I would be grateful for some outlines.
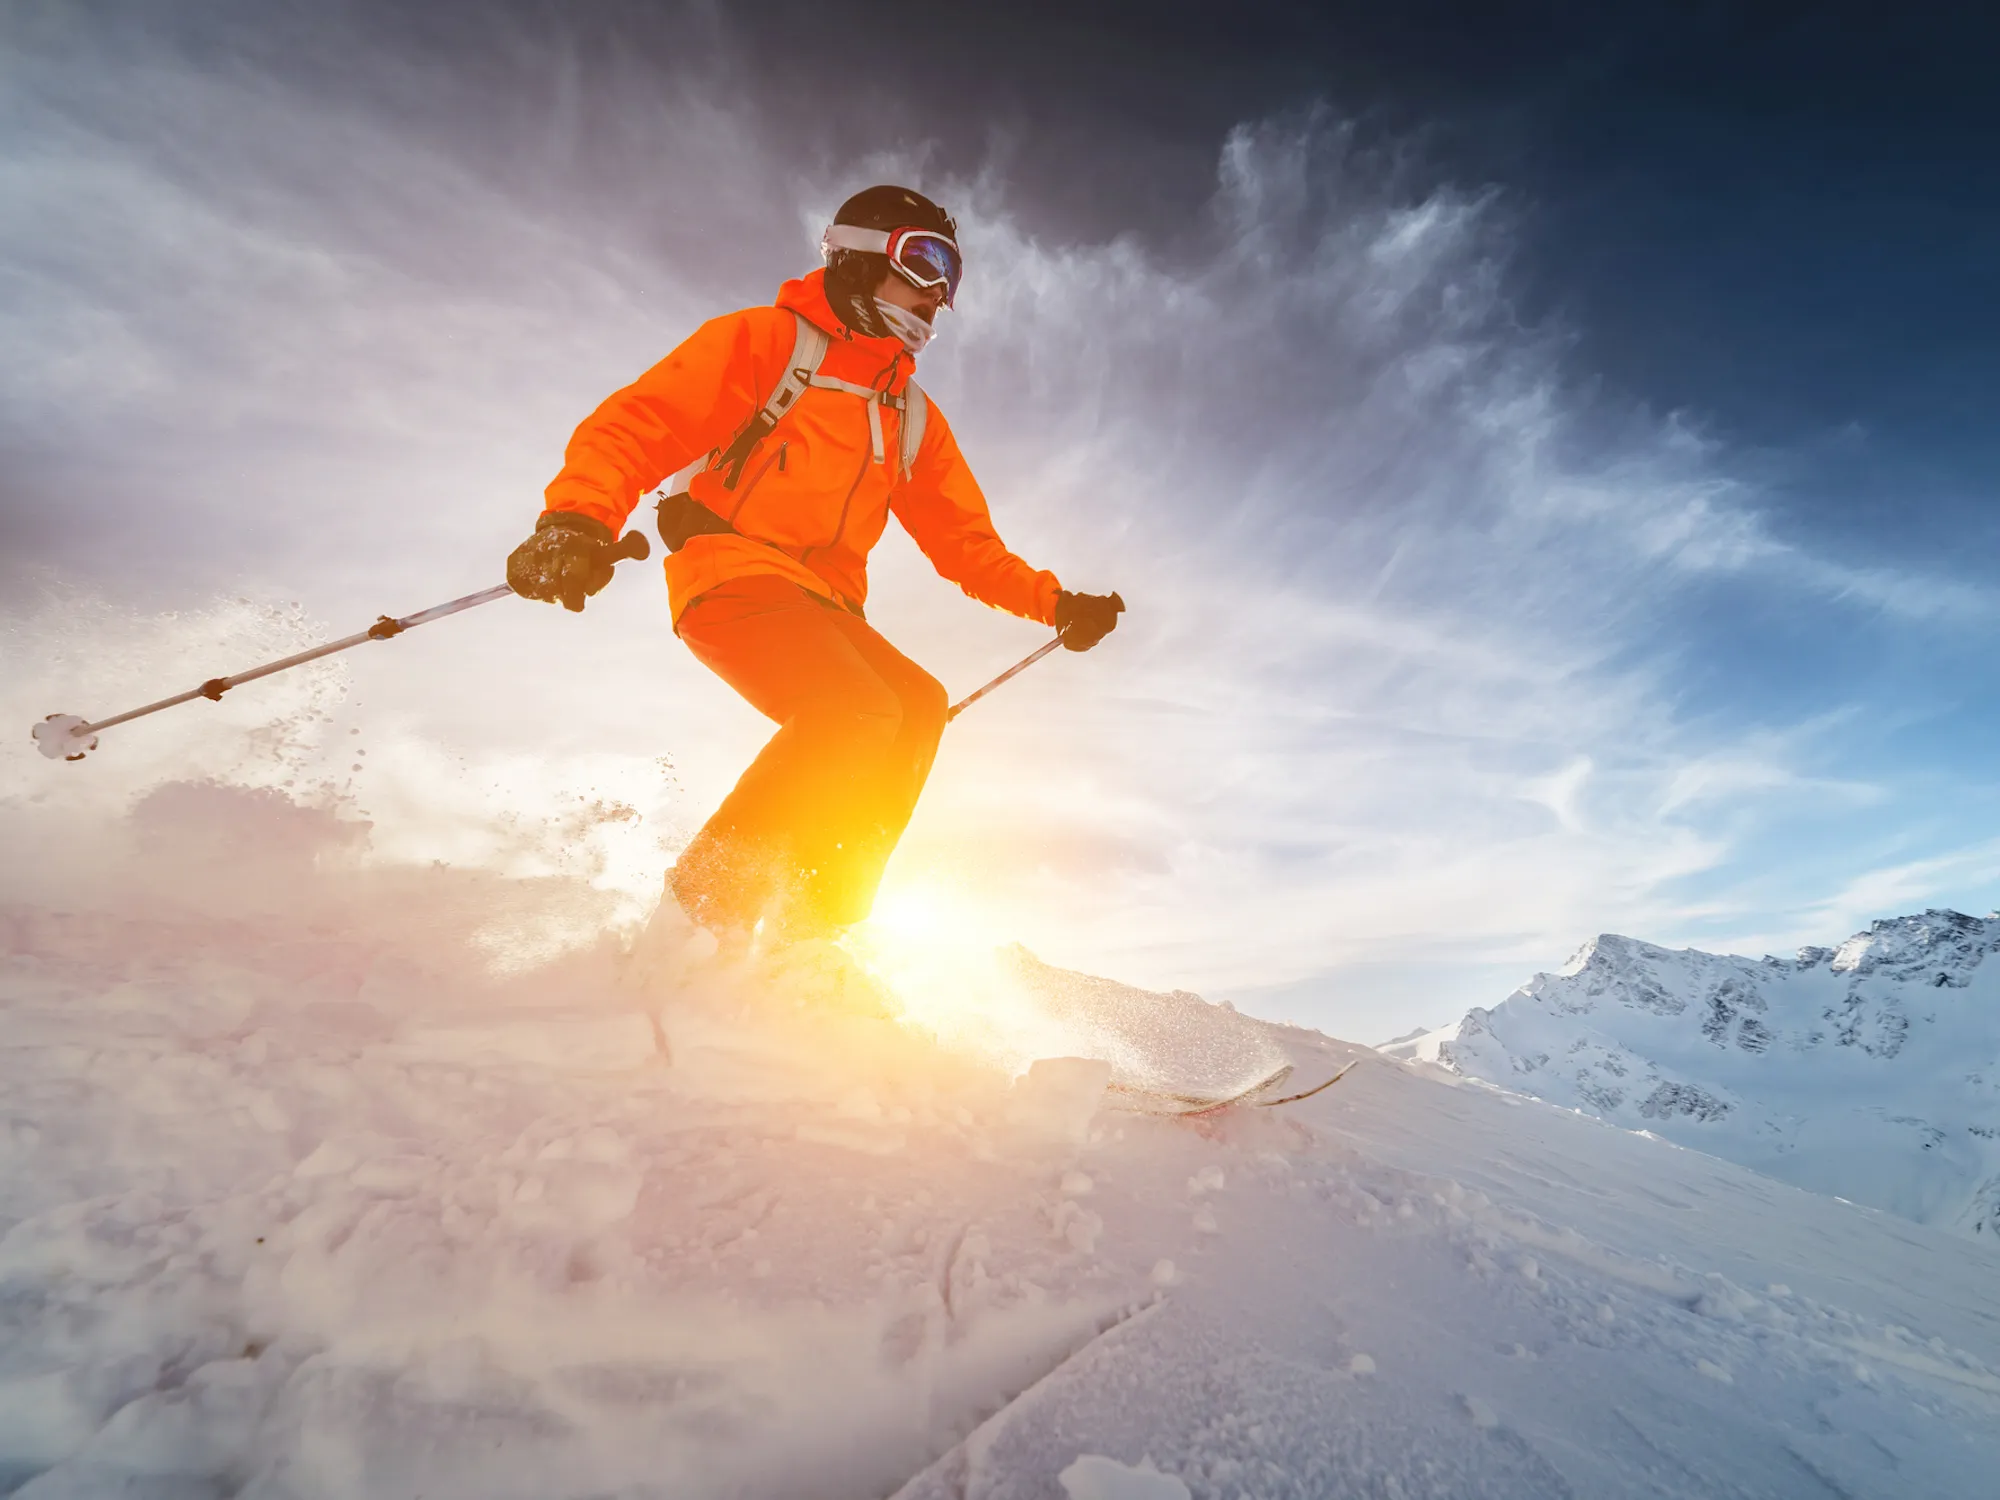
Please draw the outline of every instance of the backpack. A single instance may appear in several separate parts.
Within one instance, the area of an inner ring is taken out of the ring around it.
[[[708,466],[712,469],[728,468],[722,484],[725,490],[734,491],[751,453],[777,426],[808,387],[842,391],[866,401],[873,458],[878,464],[887,460],[880,412],[883,406],[904,413],[899,433],[898,470],[901,480],[909,479],[925,431],[928,400],[913,378],[900,396],[817,373],[831,342],[828,334],[794,311],[795,342],[782,379],[728,446],[715,455]],[[671,552],[678,552],[693,535],[733,532],[733,525],[684,493],[658,496],[657,511],[661,538]]]
[[[782,380],[728,447],[714,460],[713,467],[730,467],[723,487],[733,491],[752,450],[772,431],[807,387],[844,391],[866,401],[874,462],[886,462],[880,411],[883,406],[905,413],[900,433],[898,465],[901,478],[908,479],[920,446],[927,415],[927,398],[913,379],[907,383],[904,396],[891,396],[879,390],[817,373],[831,342],[828,334],[795,312],[795,343]]]

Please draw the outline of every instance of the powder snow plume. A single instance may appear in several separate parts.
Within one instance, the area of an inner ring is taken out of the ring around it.
[[[202,677],[294,653],[335,633],[293,605],[228,598],[188,611],[147,614],[54,584],[3,621],[10,671],[0,691],[0,719],[19,730],[0,743],[0,829],[11,847],[36,851],[0,871],[0,899],[19,905],[302,923],[374,919],[436,940],[443,952],[465,935],[502,967],[627,929],[646,910],[666,854],[644,814],[603,785],[605,767],[576,763],[526,776],[499,758],[472,767],[416,733],[363,728],[348,703],[353,671],[342,657],[325,660],[117,727],[80,763],[55,763],[38,754],[26,729],[52,710],[100,718],[181,691]],[[503,893],[533,890],[525,902]]]

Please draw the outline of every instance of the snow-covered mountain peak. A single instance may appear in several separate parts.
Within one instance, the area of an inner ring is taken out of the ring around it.
[[[1563,1014],[1589,1014],[1606,1005],[1633,1008],[1660,1015],[1680,1015],[1688,1009],[1692,990],[1727,986],[1734,970],[1751,966],[1750,960],[1706,954],[1693,950],[1672,950],[1617,934],[1603,934],[1583,946],[1560,971],[1537,975],[1511,997]]]
[[[1983,918],[1936,909],[1874,922],[1835,948],[1803,947],[1793,961],[1676,950],[1608,933],[1584,945],[1561,971],[1538,974],[1492,1010],[1474,1008],[1434,1053],[1448,1067],[1726,1157],[1805,1186],[1976,1234],[2000,1234],[2000,966],[1984,963],[2000,946],[2000,913]]]
[[[1834,952],[1830,968],[1839,973],[1877,973],[1904,979],[1926,977],[1936,987],[1963,987],[1970,972],[2000,944],[2000,918],[1977,919],[1951,910],[1931,909],[1919,915],[1877,920],[1866,931],[1853,935]]]
[[[1556,973],[1563,977],[1572,977],[1581,972],[1595,959],[1600,943],[1624,941],[1611,934],[1603,934],[1579,947]]]

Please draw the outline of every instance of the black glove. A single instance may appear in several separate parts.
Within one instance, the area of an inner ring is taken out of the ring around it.
[[[577,512],[549,511],[538,519],[534,534],[511,553],[507,563],[507,584],[522,597],[548,602],[560,601],[569,611],[581,612],[585,598],[601,590],[612,576],[616,557],[612,532],[600,521]]]
[[[1105,596],[1078,594],[1062,590],[1059,594],[1055,614],[1055,624],[1063,644],[1067,649],[1080,652],[1090,649],[1115,628],[1118,614],[1126,609],[1121,597],[1115,593]]]

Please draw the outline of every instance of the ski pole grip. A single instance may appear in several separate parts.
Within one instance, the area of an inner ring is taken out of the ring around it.
[[[613,549],[613,556],[615,560],[645,561],[650,555],[650,545],[644,533],[637,530],[632,530],[625,533]]]

